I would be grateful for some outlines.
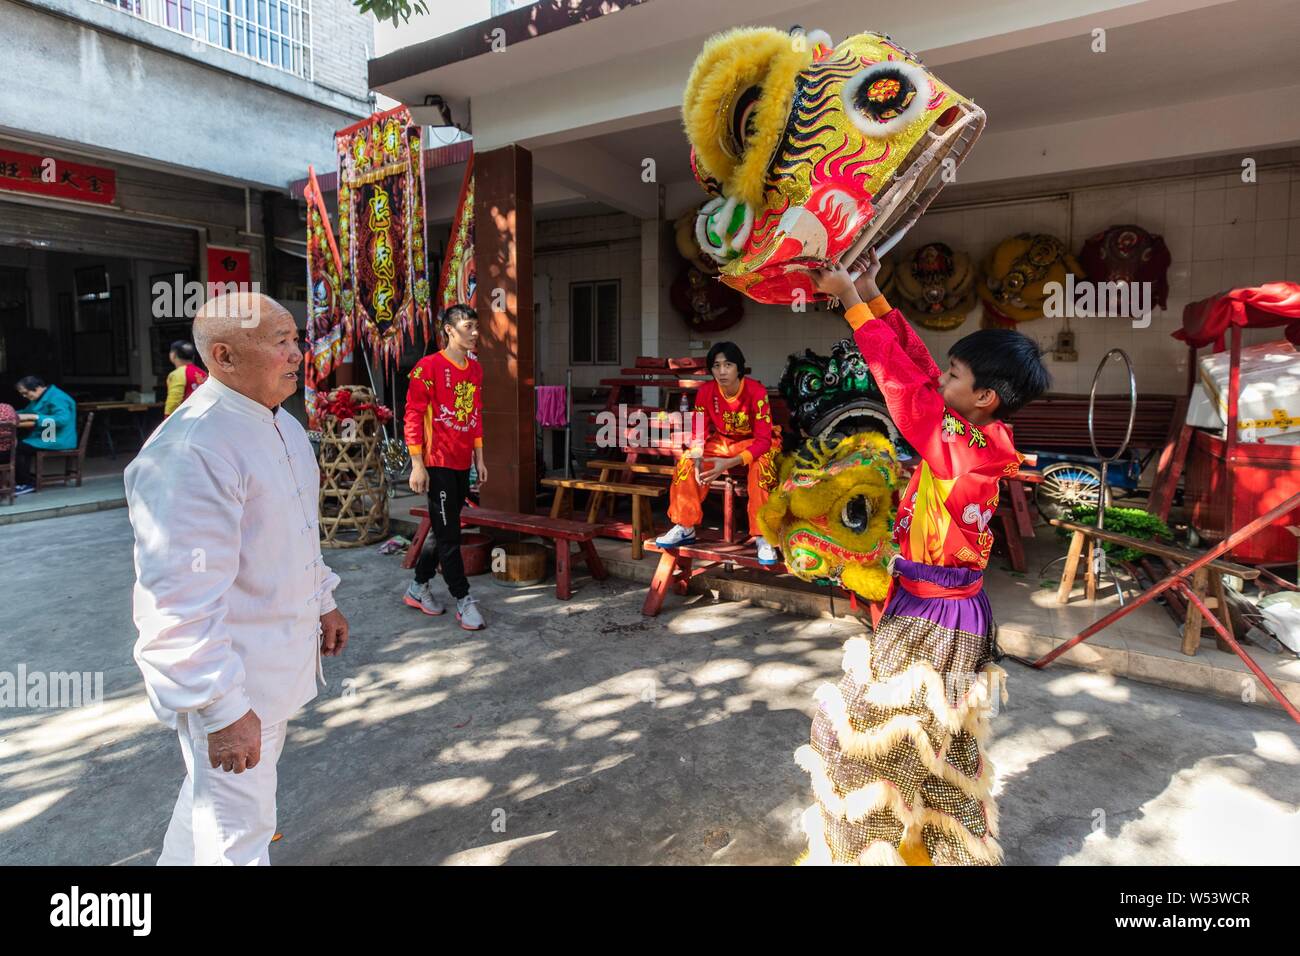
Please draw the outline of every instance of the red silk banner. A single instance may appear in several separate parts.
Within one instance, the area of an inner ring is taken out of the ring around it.
[[[115,201],[116,182],[114,169],[9,150],[0,149],[0,190],[5,190],[110,205]]]
[[[317,385],[353,350],[352,326],[341,305],[341,285],[342,267],[327,208],[323,201],[313,168],[309,166],[309,180],[303,194],[307,204],[307,232],[306,259],[308,292],[307,343],[304,372],[305,400],[310,428],[317,429],[316,398]]]
[[[424,185],[420,127],[413,124],[405,106],[375,115],[336,134],[336,147],[339,160],[339,245],[342,258],[341,306],[354,331],[382,364],[396,364],[402,350],[404,335],[413,340],[417,322],[428,337],[430,302],[424,216]]]
[[[473,156],[471,155],[467,164],[441,274],[437,302],[440,309],[458,303],[468,304],[473,308],[476,283],[474,252],[474,189]]]
[[[1171,333],[1173,337],[1198,348],[1213,344],[1216,352],[1223,350],[1225,333],[1232,325],[1257,328],[1282,327],[1288,341],[1300,348],[1300,283],[1279,281],[1250,288],[1238,288],[1186,305],[1183,314],[1183,327]]]

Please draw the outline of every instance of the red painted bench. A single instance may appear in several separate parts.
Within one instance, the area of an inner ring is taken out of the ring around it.
[[[726,571],[739,567],[775,574],[787,574],[783,565],[764,565],[759,562],[751,544],[699,543],[670,549],[662,549],[653,544],[647,544],[647,550],[660,552],[661,558],[643,604],[642,613],[646,616],[657,616],[669,590],[685,595],[690,581],[697,576],[721,570]],[[861,603],[867,605],[874,627],[883,613],[884,602],[864,602],[855,594],[841,587],[829,588],[830,595],[846,598],[855,611]]]
[[[593,542],[601,526],[577,521],[493,510],[479,507],[471,507],[461,511],[461,527],[489,527],[547,539],[554,544],[556,557],[556,597],[561,600],[569,600],[572,595],[571,572],[571,544],[577,543],[580,555],[595,580],[603,580],[609,576]],[[431,527],[427,508],[412,508],[412,515],[420,517],[421,521],[416,534],[407,550],[402,567],[408,569],[414,567]]]

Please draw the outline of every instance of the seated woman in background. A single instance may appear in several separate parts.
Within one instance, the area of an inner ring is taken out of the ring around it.
[[[77,448],[76,404],[74,399],[56,386],[49,385],[38,376],[26,376],[17,382],[16,389],[28,402],[27,406],[19,410],[19,425],[29,431],[18,444],[16,458],[16,494],[25,494],[34,490],[33,481],[36,452],[46,450],[69,450]]]
[[[175,368],[167,375],[167,393],[164,409],[164,416],[170,415],[201,384],[207,379],[207,374],[195,364],[197,355],[194,345],[188,341],[179,340],[172,343],[168,357]]]

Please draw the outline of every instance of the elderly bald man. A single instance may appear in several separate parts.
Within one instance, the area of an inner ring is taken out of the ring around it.
[[[339,655],[348,641],[348,625],[332,598],[339,579],[322,561],[317,528],[319,472],[304,429],[280,404],[297,390],[302,358],[295,321],[281,305],[261,295],[234,294],[209,300],[195,317],[193,339],[211,374],[151,436],[125,473],[130,518],[135,534],[134,618],[140,634],[134,652],[156,716],[177,730],[186,771],[158,863],[162,865],[265,865],[276,824],[276,769],[290,717],[317,694],[317,679],[324,680],[319,655]]]

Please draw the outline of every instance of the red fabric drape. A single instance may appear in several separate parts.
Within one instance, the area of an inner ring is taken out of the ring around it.
[[[1251,288],[1240,288],[1186,305],[1183,315],[1183,328],[1172,333],[1174,337],[1196,348],[1202,348],[1213,343],[1215,352],[1224,350],[1224,335],[1231,325],[1256,328],[1283,327],[1286,338],[1300,349],[1300,282],[1274,282]]]

